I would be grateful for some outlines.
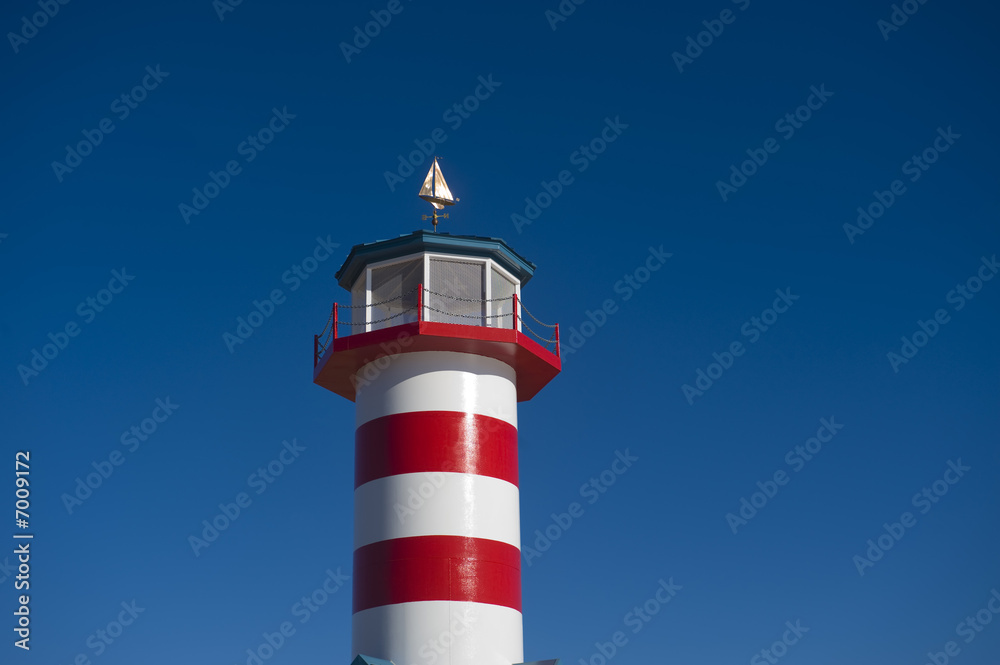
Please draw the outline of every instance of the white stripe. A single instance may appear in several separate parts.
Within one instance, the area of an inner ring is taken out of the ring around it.
[[[466,353],[427,351],[389,356],[364,366],[358,373],[358,389],[356,397],[356,427],[373,419],[391,414],[423,411],[451,411],[491,416],[505,421],[516,427],[516,373],[512,367],[496,359]]]
[[[370,481],[357,488],[354,497],[354,549],[372,543],[390,539],[419,536],[442,535],[482,538],[500,541],[520,548],[519,489],[507,481],[491,477],[460,473],[429,472],[394,475]]]
[[[510,665],[523,662],[523,634],[521,613],[511,608],[481,603],[441,601],[422,601],[374,607],[354,614],[352,622],[352,660],[359,654],[390,660],[397,665]]]

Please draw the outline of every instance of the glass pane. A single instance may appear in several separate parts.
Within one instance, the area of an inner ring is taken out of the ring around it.
[[[512,312],[513,308],[513,296],[515,292],[515,283],[493,268],[491,272],[491,300],[489,308],[490,319],[488,323],[491,327],[508,328],[513,328]]]
[[[372,269],[371,280],[371,330],[377,330],[417,320],[417,289],[422,278],[423,267],[422,258]]]
[[[364,332],[364,327],[358,324],[363,324],[365,321],[366,308],[365,310],[366,299],[366,271],[362,271],[351,291],[351,304],[354,308],[350,311],[352,312],[351,323],[356,325],[351,326],[351,334],[359,332]]]
[[[430,262],[429,288],[432,293],[427,294],[428,320],[469,325],[484,325],[485,310],[484,263],[432,258]]]

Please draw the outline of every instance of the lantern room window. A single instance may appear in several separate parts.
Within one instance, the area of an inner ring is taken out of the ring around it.
[[[423,320],[456,324],[506,328],[513,327],[514,296],[519,294],[519,282],[491,259],[424,253],[419,255],[369,265],[362,271],[351,290],[353,311],[352,324],[355,332],[377,330],[418,320],[419,290],[423,284]]]

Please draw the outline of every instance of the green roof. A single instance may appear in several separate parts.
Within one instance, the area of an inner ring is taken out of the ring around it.
[[[393,239],[376,241],[371,243],[355,245],[336,275],[339,284],[349,291],[367,265],[420,252],[428,252],[493,259],[519,280],[522,286],[530,280],[536,266],[515,251],[503,239],[466,235],[456,235],[419,230]]]

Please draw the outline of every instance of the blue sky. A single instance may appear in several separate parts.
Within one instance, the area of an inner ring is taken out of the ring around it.
[[[404,177],[399,158],[430,144],[460,201],[441,230],[502,238],[539,267],[522,297],[533,314],[582,333],[560,376],[519,411],[522,540],[529,546],[576,502],[574,521],[523,571],[526,658],[600,664],[620,630],[611,663],[925,663],[948,648],[962,665],[994,664],[1000,654],[1000,620],[974,629],[965,618],[992,617],[991,592],[1000,588],[997,560],[998,302],[996,66],[998,9],[982,2],[889,3],[695,2],[681,6],[599,2],[550,2],[491,5],[451,2],[358,3],[57,3],[19,2],[2,11],[3,215],[0,219],[3,454],[9,466],[1,494],[13,512],[15,451],[31,451],[31,656],[13,646],[14,578],[1,569],[5,662],[102,663],[240,663],[286,620],[296,629],[267,663],[347,662],[350,652],[350,585],[308,614],[294,608],[333,572],[350,573],[353,404],[311,384],[311,349],[334,299],[347,302],[333,275],[353,245],[421,229],[426,206],[416,195],[426,162]],[[188,539],[244,491],[250,501],[217,539],[195,555]],[[244,343],[228,347],[223,337],[277,288],[282,301]],[[80,505],[65,505],[80,477],[113,469]],[[270,483],[253,474],[287,450],[294,448]],[[348,49],[374,12],[388,24]],[[29,373],[51,336],[65,347]],[[131,621],[110,644],[97,635],[120,618]],[[321,255],[316,272],[296,275],[296,266]],[[634,462],[604,479],[620,452]]]

